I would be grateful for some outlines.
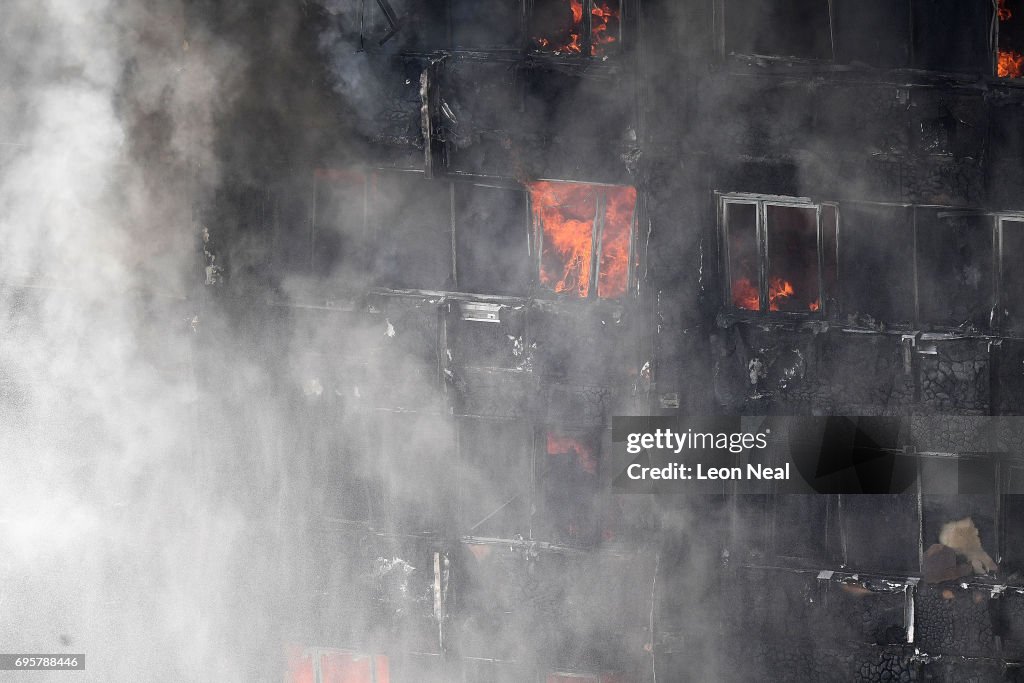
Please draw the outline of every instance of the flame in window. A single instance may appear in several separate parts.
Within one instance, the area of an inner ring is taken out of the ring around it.
[[[598,279],[598,297],[603,298],[618,298],[626,293],[628,282],[629,256],[634,212],[636,204],[636,191],[633,186],[611,188],[606,191],[606,202]]]
[[[542,239],[540,275],[541,283],[557,293],[572,293],[584,299],[590,294],[595,222],[600,198],[604,203],[600,258],[598,262],[598,297],[615,298],[623,295],[628,287],[629,257],[637,190],[631,186],[605,187],[585,184],[541,181],[529,186],[535,216]]]
[[[997,76],[1001,78],[1019,78],[1024,76],[1024,55],[1014,50],[999,48],[997,58]],[[998,0],[997,12],[997,16],[1000,22],[1004,22],[1008,21],[1013,17],[1013,13],[1006,5],[1006,0]]]
[[[1015,51],[1011,50],[1000,49],[998,54],[997,75],[1001,78],[1020,78],[1024,73],[1024,55]]]
[[[617,41],[617,37],[609,31],[610,26],[617,25],[619,20],[619,12],[617,7],[613,8],[606,2],[599,2],[595,1],[592,11],[591,48],[591,56],[598,56],[603,53],[605,47]]]
[[[547,437],[546,450],[549,456],[574,455],[578,465],[582,470],[590,474],[597,474],[597,461],[590,447],[582,441],[569,436],[548,432]]]
[[[749,278],[744,277],[736,280],[732,283],[732,298],[734,306],[741,309],[755,311],[760,309],[758,288],[753,284]]]
[[[595,0],[591,10],[591,37],[590,56],[601,56],[605,51],[605,47],[619,40],[612,29],[617,29],[620,13],[617,0],[606,1]],[[557,39],[540,36],[533,37],[534,43],[543,50],[557,53],[584,54],[584,0],[568,0],[568,6],[572,20],[571,27]]]
[[[756,311],[760,308],[758,287],[748,278],[744,277],[736,279],[732,284],[732,293],[733,305],[738,308],[746,310]],[[769,284],[769,311],[780,311],[780,301],[793,296],[796,292],[792,283],[779,277],[774,277]],[[807,305],[809,311],[815,312],[820,310],[820,299],[816,299]]]

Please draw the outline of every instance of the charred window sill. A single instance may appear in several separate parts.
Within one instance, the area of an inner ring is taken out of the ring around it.
[[[824,318],[798,313],[772,313],[767,315],[758,313],[747,313],[735,311],[726,311],[719,313],[716,320],[718,327],[725,328],[738,324],[758,325],[765,329],[799,329],[818,333],[826,331],[835,323]]]

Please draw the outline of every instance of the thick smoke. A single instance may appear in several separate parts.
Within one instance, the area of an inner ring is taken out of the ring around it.
[[[242,624],[264,626],[233,573],[256,550],[247,538],[247,520],[229,505],[218,505],[199,468],[198,415],[191,357],[197,241],[192,219],[192,202],[217,184],[219,169],[213,152],[218,115],[231,102],[244,61],[237,50],[199,31],[187,32],[184,2],[141,3],[110,0],[10,2],[4,5],[0,49],[0,155],[0,555],[0,652],[87,653],[85,680],[243,680],[254,667],[254,646],[227,637]],[[38,674],[40,680],[61,680],[68,674]]]

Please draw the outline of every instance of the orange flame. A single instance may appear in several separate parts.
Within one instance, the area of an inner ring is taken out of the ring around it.
[[[611,5],[617,5],[617,0],[595,2],[591,10],[591,39],[590,56],[602,55],[606,46],[617,41],[617,37],[609,32],[610,25],[619,20],[620,14],[618,8]],[[550,38],[537,36],[532,39],[538,47],[550,52],[578,54],[583,54],[584,14],[583,0],[569,0],[569,7],[572,17],[572,25],[562,44],[554,44]]]
[[[758,288],[753,284],[749,278],[744,277],[736,280],[732,284],[732,295],[733,305],[738,308],[755,311],[760,309]]]
[[[558,293],[573,293],[585,299],[590,293],[595,218],[598,198],[605,197],[604,216],[597,284],[599,298],[616,298],[624,295],[628,287],[629,254],[636,198],[636,189],[628,186],[606,188],[580,183],[566,183],[542,181],[529,185],[535,215],[542,238],[540,282]]]
[[[593,237],[593,225],[596,209],[596,189],[592,186],[575,183],[537,182],[530,185],[531,200],[543,234],[540,277],[542,283],[558,293],[573,292],[584,299],[589,294],[591,274],[591,257]]]
[[[791,283],[779,277],[775,277],[770,281],[769,292],[769,311],[778,311],[779,307],[778,300],[787,298],[793,295],[795,291]]]
[[[736,280],[732,283],[732,298],[734,306],[741,309],[756,311],[760,308],[758,288],[753,284],[749,278],[744,277]],[[780,301],[794,295],[796,291],[791,283],[779,277],[774,277],[769,284],[769,311],[780,311]],[[808,305],[808,310],[814,312],[820,310],[820,300],[816,299]]]
[[[547,437],[546,449],[549,456],[554,456],[575,454],[579,466],[588,473],[596,475],[597,467],[597,461],[589,446],[575,438],[548,432]]]
[[[616,42],[617,38],[608,32],[611,21],[618,21],[619,13],[617,9],[612,9],[607,2],[594,5],[592,10],[591,47],[591,56],[597,56],[604,52],[604,46]]]
[[[998,53],[997,74],[1000,78],[1020,78],[1024,73],[1024,55],[1012,50],[1006,50],[1000,49]]]
[[[598,277],[598,297],[607,299],[620,297],[626,293],[628,282],[629,254],[634,212],[636,204],[636,191],[633,186],[609,188],[606,193],[606,203],[601,246],[601,256]]]
[[[570,0],[570,7],[572,12],[574,25],[582,22],[583,16],[583,5],[582,0]]]

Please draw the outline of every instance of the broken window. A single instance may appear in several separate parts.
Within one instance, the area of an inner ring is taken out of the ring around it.
[[[725,50],[730,53],[815,59],[831,59],[833,55],[831,37],[830,4],[828,0],[727,0],[724,10]]]
[[[578,545],[590,545],[596,541],[600,519],[597,501],[600,448],[600,441],[595,434],[575,431],[550,429],[542,434],[543,442],[537,469],[540,489],[543,493],[543,516],[548,536],[556,542]]]
[[[585,55],[601,57],[611,53],[621,41],[621,0],[535,0],[530,18],[530,40],[534,49],[541,52],[570,55]]]
[[[527,194],[521,190],[456,183],[454,189],[457,287],[459,291],[487,294],[508,295],[525,295],[529,286],[529,244],[526,218],[528,214]]]
[[[889,0],[832,0],[832,24],[836,61],[843,64],[860,63],[886,68],[907,67],[910,57],[910,3],[896,2]]]
[[[724,245],[727,289],[726,298],[734,308],[751,311],[764,311],[788,313],[814,313],[822,310],[822,296],[826,286],[834,287],[839,279],[836,258],[838,211],[834,205],[786,202],[726,197],[723,202]]]
[[[913,16],[913,67],[927,70],[983,74],[991,73],[991,25],[993,18],[993,8],[991,2],[964,2],[960,0],[930,0],[911,3]]]
[[[980,328],[987,327],[992,305],[992,232],[991,217],[928,209],[917,209],[918,244],[917,265],[920,321],[944,326]]]
[[[999,78],[1019,78],[1024,76],[1024,2],[1020,0],[998,0],[997,9],[997,34],[996,73]]]
[[[557,293],[587,298],[593,296],[593,272],[597,273],[596,296],[606,299],[620,298],[626,293],[629,284],[636,196],[636,189],[630,186],[611,186],[549,181],[541,181],[530,184],[530,194],[534,230],[539,248],[541,285]]]
[[[912,207],[850,203],[843,206],[843,245],[840,251],[840,268],[843,280],[841,290],[842,311],[848,315],[866,317],[868,323],[880,321],[892,322],[912,322],[915,316],[914,245],[914,220]]]
[[[1020,255],[1024,253],[1024,218],[1000,218],[999,223],[999,264],[1001,324],[1004,329],[1016,333],[1024,332],[1024,273],[1019,266]]]
[[[456,471],[459,480],[461,525],[460,530],[461,535],[496,538],[529,537],[529,521],[532,488],[529,449],[531,434],[528,429],[516,423],[467,418],[459,422],[459,466]],[[495,448],[495,444],[502,444],[501,448]]]

